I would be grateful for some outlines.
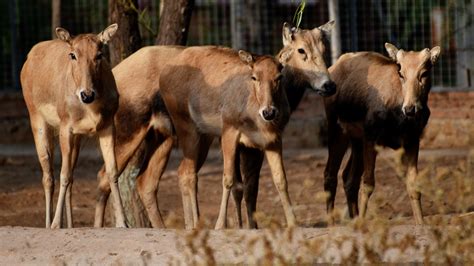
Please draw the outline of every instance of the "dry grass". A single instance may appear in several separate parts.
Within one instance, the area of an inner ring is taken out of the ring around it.
[[[426,217],[426,226],[406,226],[407,219],[400,216],[390,220],[378,217],[375,211],[369,212],[366,219],[347,220],[344,210],[335,210],[336,220],[345,226],[325,228],[322,234],[316,236],[303,228],[292,228],[286,229],[271,215],[258,212],[255,216],[261,226],[268,229],[262,231],[236,236],[235,230],[224,231],[228,238],[241,243],[244,250],[234,251],[235,263],[242,264],[279,265],[310,263],[340,263],[344,264],[394,262],[406,262],[454,264],[467,264],[474,262],[474,194],[474,150],[471,150],[467,159],[451,167],[439,167],[434,160],[419,172],[418,186],[423,196],[422,200],[429,200],[433,202],[438,214]],[[170,261],[171,264],[184,264],[214,265],[219,254],[216,250],[220,248],[212,245],[209,241],[209,235],[217,232],[206,229],[212,225],[206,224],[199,229],[191,231],[183,231],[178,249],[182,251],[180,256]],[[401,164],[403,159],[401,153],[393,161],[387,161],[391,169],[397,173],[398,178],[404,180],[404,170]],[[302,184],[298,195],[313,185],[309,180]],[[446,183],[447,179],[454,184],[454,189],[446,190],[440,184]],[[324,192],[314,196],[315,201],[324,202],[325,198]],[[386,202],[382,199],[378,199],[377,205],[394,204],[398,201]],[[303,211],[306,206],[295,206]]]

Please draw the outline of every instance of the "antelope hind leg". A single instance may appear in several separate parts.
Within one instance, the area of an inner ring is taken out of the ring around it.
[[[137,180],[137,188],[141,199],[146,209],[153,228],[165,228],[165,226],[159,208],[157,197],[158,185],[166,166],[173,147],[173,139],[171,136],[164,139],[154,151],[146,165],[144,170]]]

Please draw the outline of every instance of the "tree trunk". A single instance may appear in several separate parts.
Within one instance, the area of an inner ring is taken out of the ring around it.
[[[56,28],[61,26],[61,0],[52,0],[52,25],[51,23],[52,29],[52,39],[57,39],[55,30]]]
[[[339,10],[339,0],[330,0],[328,1],[329,9],[329,14],[330,20],[334,20],[335,21],[335,25],[331,33],[331,64],[335,63],[339,57],[341,53],[341,44],[340,27],[341,19],[340,21]]]
[[[109,0],[109,24],[118,23],[118,31],[109,43],[109,49],[111,65],[113,67],[141,47],[141,40],[138,23],[137,0]],[[141,201],[136,188],[136,180],[144,155],[144,150],[140,149],[136,153],[120,176],[118,182],[121,197],[127,222],[130,227],[150,227],[151,225],[147,216],[146,211]]]
[[[118,184],[126,218],[129,226],[133,228],[151,227],[151,224],[149,220],[147,215],[146,210],[142,203],[136,187],[136,182],[146,151],[146,149],[143,144],[138,149],[135,154],[131,159],[119,178]]]
[[[111,63],[114,66],[127,56],[138,49],[140,45],[140,37],[138,29],[138,13],[130,6],[130,2],[136,6],[136,0],[130,1],[124,3],[124,0],[109,0],[109,14],[111,23],[118,22],[119,28],[117,34],[119,35],[114,37],[109,45],[110,49]],[[150,227],[150,223],[147,216],[136,189],[136,179],[143,161],[144,156],[146,156],[146,148],[142,144],[119,178],[119,187],[128,224],[132,227]],[[169,45],[176,44],[186,45],[188,29],[194,0],[163,0],[162,15],[160,19],[160,31],[156,40],[157,44]]]
[[[109,0],[109,23],[118,23],[118,31],[109,43],[110,60],[112,68],[119,63],[125,58],[137,50],[141,47],[141,40],[138,23],[137,0]]]
[[[187,38],[190,21],[193,7],[194,7],[194,0],[162,0],[163,3],[161,13],[159,29],[159,33],[156,40],[156,44],[163,45],[185,45],[187,41]]]

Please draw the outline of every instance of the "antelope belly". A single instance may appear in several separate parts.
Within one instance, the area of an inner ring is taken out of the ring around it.
[[[210,112],[204,112],[206,111],[199,112],[195,110],[190,104],[189,107],[189,112],[192,119],[198,128],[201,133],[206,134],[212,135],[219,136],[221,135],[222,127],[222,118],[220,113]]]

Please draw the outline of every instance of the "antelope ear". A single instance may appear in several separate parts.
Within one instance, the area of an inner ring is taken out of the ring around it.
[[[437,47],[433,47],[430,51],[431,57],[431,61],[433,65],[437,60],[440,54],[441,50],[439,46],[435,46]]]
[[[253,66],[254,60],[253,56],[250,53],[243,50],[239,50],[239,56],[240,58],[243,62],[251,67]]]
[[[399,49],[395,46],[394,45],[389,43],[385,43],[385,47],[387,52],[388,52],[389,57],[396,62],[397,62],[397,54],[399,51]]]
[[[282,64],[286,64],[286,63],[289,59],[291,56],[293,52],[293,49],[287,49],[283,51],[279,54],[278,61]]]
[[[331,35],[331,31],[332,31],[335,25],[335,22],[336,21],[332,20],[330,21],[325,24],[318,27],[317,29],[321,30],[324,34],[329,36]]]
[[[65,29],[60,27],[57,27],[55,30],[55,31],[57,38],[63,41],[68,42],[71,40],[71,36],[69,32]]]
[[[283,45],[286,46],[290,44],[293,40],[294,36],[293,35],[296,30],[290,23],[285,22],[283,25],[282,34]]]
[[[97,35],[99,39],[103,44],[107,44],[116,32],[118,28],[117,22],[109,26],[100,33]]]

